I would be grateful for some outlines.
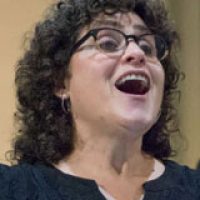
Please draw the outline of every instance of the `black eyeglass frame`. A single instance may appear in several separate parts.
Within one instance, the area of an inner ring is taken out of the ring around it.
[[[87,32],[83,37],[78,40],[72,48],[71,52],[71,56],[89,37],[93,36],[96,42],[97,38],[97,35],[99,31],[104,30],[112,30],[118,32],[122,35],[124,36],[125,40],[125,45],[123,50],[125,50],[127,47],[129,43],[129,41],[133,41],[132,40],[138,45],[138,43],[142,37],[150,35],[153,35],[155,39],[155,48],[158,49],[160,49],[159,52],[157,50],[157,57],[160,61],[164,59],[168,54],[168,49],[167,44],[163,38],[159,35],[151,33],[147,33],[139,35],[134,35],[132,34],[128,35],[123,32],[120,30],[112,28],[108,28],[107,27],[103,28],[99,28],[93,29]],[[157,45],[158,43],[160,44],[159,46]],[[102,49],[102,51],[106,53],[106,51],[103,51]],[[160,42],[157,42],[158,41]]]

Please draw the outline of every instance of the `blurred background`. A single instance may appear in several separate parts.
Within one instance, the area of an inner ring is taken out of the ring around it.
[[[200,158],[200,0],[166,0],[166,4],[171,12],[170,17],[173,19],[178,31],[181,35],[182,43],[181,51],[179,53],[179,60],[182,71],[184,71],[186,75],[185,79],[181,84],[180,88],[182,92],[181,96],[181,100],[177,107],[179,110],[179,121],[183,140],[181,142],[179,138],[174,138],[172,142],[176,144],[178,151],[177,157],[172,158],[182,164],[186,164],[195,169]],[[0,163],[8,163],[5,158],[5,152],[11,148],[10,144],[15,132],[13,118],[13,114],[15,110],[15,97],[14,74],[15,66],[16,62],[23,52],[23,43],[25,34],[29,31],[33,29],[35,23],[43,16],[46,9],[54,0],[0,0]]]

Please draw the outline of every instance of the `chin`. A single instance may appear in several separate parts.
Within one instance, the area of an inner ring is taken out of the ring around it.
[[[135,132],[136,132],[144,134],[149,131],[154,124],[155,122],[155,120],[151,118],[149,118],[146,116],[139,116],[135,117],[127,116],[125,117],[121,117],[123,118],[118,119],[118,124],[122,127],[130,131]]]

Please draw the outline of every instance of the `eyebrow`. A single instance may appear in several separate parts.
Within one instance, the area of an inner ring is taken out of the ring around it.
[[[150,33],[151,32],[148,27],[144,25],[137,24],[132,27],[135,27],[133,28],[142,32],[146,32]]]
[[[95,20],[93,24],[91,25],[95,27],[95,28],[101,26],[99,27],[106,26],[111,26],[115,28],[120,29],[120,30],[124,28],[124,25],[123,25],[116,21],[107,19],[105,20]],[[132,26],[134,27],[133,28],[139,31],[147,33],[151,33],[151,32],[147,26],[140,24],[136,24]]]
[[[112,20],[107,20],[109,19],[105,20],[101,20],[103,21],[99,20],[95,20],[93,24],[91,25],[96,27],[97,25],[97,27],[100,26],[112,26],[116,28],[122,29],[123,28],[123,24],[122,26],[119,22]]]

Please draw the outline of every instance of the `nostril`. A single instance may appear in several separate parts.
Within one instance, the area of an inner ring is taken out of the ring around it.
[[[131,56],[127,57],[126,61],[129,63],[133,62],[133,63],[142,65],[145,64],[146,60],[145,62],[145,57],[142,55],[129,55]]]
[[[145,57],[143,57],[145,56],[141,57],[139,62],[141,63],[139,64],[145,64]]]

